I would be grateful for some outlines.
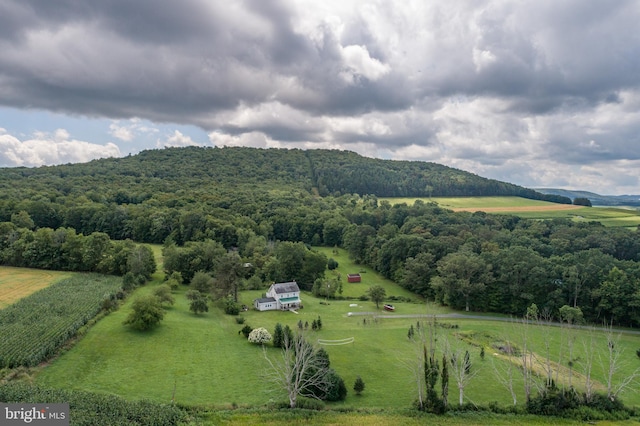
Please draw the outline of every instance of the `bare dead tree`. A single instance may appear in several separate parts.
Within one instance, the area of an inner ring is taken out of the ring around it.
[[[412,380],[415,384],[418,408],[423,411],[425,404],[425,373],[424,368],[425,364],[422,359],[423,346],[416,343],[414,346],[416,352],[407,359],[399,359],[400,364],[410,372]]]
[[[529,337],[530,317],[528,314],[522,321],[521,334],[522,344],[522,348],[520,356],[521,367],[520,369],[523,376],[523,382],[525,397],[527,402],[530,401],[532,389],[534,385],[533,354],[529,347]]]
[[[435,383],[428,379],[433,379],[433,371],[428,369],[431,364],[430,360],[435,360],[436,345],[437,339],[437,323],[435,315],[424,322],[417,323],[411,338],[414,343],[414,354],[407,359],[400,359],[401,365],[410,371],[412,377],[416,387],[418,408],[425,411],[430,402],[428,396],[430,393],[433,398],[433,387]]]
[[[581,364],[584,376],[585,376],[585,398],[587,402],[591,402],[594,392],[594,381],[592,377],[593,366],[595,355],[595,345],[593,336],[594,330],[591,326],[588,333],[588,338],[582,339],[583,351],[584,354],[582,358]]]
[[[514,380],[517,373],[517,369],[513,362],[509,360],[505,363],[496,364],[494,356],[491,359],[492,368],[495,374],[496,379],[508,390],[511,396],[514,406],[517,405],[517,395],[514,384]],[[509,340],[505,340],[507,351],[508,351],[507,356],[511,356],[511,352],[513,346]]]
[[[620,393],[631,386],[633,384],[637,385],[632,388],[637,389],[638,378],[640,378],[640,368],[636,368],[632,373],[627,375],[616,384],[616,375],[624,367],[623,356],[624,351],[619,344],[621,333],[614,333],[612,322],[605,325],[603,329],[607,341],[606,358],[603,360],[600,354],[600,362],[606,377],[607,397],[613,401],[617,398]]]
[[[444,345],[444,351],[451,364],[451,371],[450,375],[454,378],[459,392],[459,405],[462,406],[464,401],[464,391],[468,384],[478,373],[477,369],[471,370],[471,364],[468,352],[459,347],[452,348],[448,340],[445,340]]]
[[[315,392],[326,393],[331,384],[328,377],[329,368],[317,356],[317,349],[306,340],[302,332],[298,332],[291,340],[285,333],[283,348],[278,359],[272,361],[264,348],[264,356],[270,367],[266,377],[278,388],[286,391],[289,401],[290,408],[296,408],[298,396],[318,399]]]
[[[551,348],[556,346],[553,337],[556,334],[551,331],[551,324],[552,318],[550,310],[543,310],[538,319],[538,325],[545,328],[543,335],[543,343],[545,351],[545,359],[544,368],[546,375],[546,380],[545,387],[550,387],[553,382],[553,368],[551,362]],[[541,391],[544,389],[538,389]]]
[[[569,353],[568,356],[568,386],[571,390],[573,386],[572,381],[574,363],[573,360],[576,336],[575,329],[575,325],[583,322],[583,313],[579,307],[569,307],[568,305],[564,305],[559,310],[560,318],[561,320],[562,334],[566,339],[566,346]],[[561,341],[561,346],[559,360],[559,364],[562,365],[562,351],[563,347]],[[556,384],[558,381],[558,373],[559,369],[556,370]]]

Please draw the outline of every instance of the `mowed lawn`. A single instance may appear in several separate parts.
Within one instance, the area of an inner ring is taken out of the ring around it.
[[[186,404],[208,404],[223,407],[239,404],[261,405],[271,400],[286,400],[283,392],[275,392],[265,380],[267,365],[262,348],[249,343],[239,332],[243,325],[237,324],[235,318],[224,314],[219,307],[213,306],[208,313],[197,315],[189,312],[184,289],[176,294],[176,304],[168,310],[165,318],[157,329],[147,333],[130,330],[122,324],[130,310],[130,302],[137,296],[152,289],[148,287],[140,289],[119,311],[110,314],[93,327],[74,347],[43,370],[36,379],[38,383],[49,386],[107,392],[135,399],[147,398],[167,402],[175,395],[175,401]],[[251,310],[242,314],[248,324],[254,327],[264,327],[272,332],[277,321],[294,329],[299,321],[309,324],[309,340],[354,338],[354,343],[341,346],[327,346],[334,367],[344,378],[350,390],[357,375],[361,375],[368,384],[367,392],[360,398],[350,395],[347,403],[351,405],[390,407],[409,406],[415,395],[407,390],[411,385],[406,371],[392,372],[385,367],[397,371],[396,357],[406,349],[414,350],[405,335],[410,321],[404,320],[405,325],[381,319],[376,323],[371,315],[348,317],[349,312],[384,312],[371,302],[325,301],[305,293],[302,297],[304,306],[297,315],[291,312],[259,312]],[[402,313],[426,313],[425,305],[406,303]],[[241,293],[241,303],[250,305],[255,297],[261,297],[261,290]],[[319,332],[311,332],[311,325],[320,316],[324,328]],[[279,350],[267,346],[267,355],[278,358]]]
[[[40,270],[36,269],[8,267],[0,266],[0,309],[1,309],[39,290],[48,286],[61,279],[69,277],[72,273],[66,272]]]
[[[327,271],[326,277],[332,277],[339,273],[343,287],[341,296],[348,298],[357,298],[367,293],[369,288],[374,285],[379,285],[386,289],[386,296],[392,296],[408,298],[417,301],[422,301],[420,297],[401,287],[392,281],[385,278],[375,272],[372,268],[362,265],[355,265],[349,258],[346,250],[338,248],[318,247],[314,247],[313,249],[324,254],[329,258],[332,258],[338,262],[338,268],[333,271]],[[347,283],[347,274],[361,273],[361,283]]]
[[[36,379],[37,383],[48,386],[112,393],[132,399],[150,399],[163,402],[174,400],[181,404],[214,406],[220,408],[238,406],[259,406],[272,401],[285,401],[286,395],[272,386],[265,378],[268,368],[262,348],[248,343],[238,332],[244,326],[236,323],[235,317],[225,315],[219,306],[212,306],[208,313],[196,316],[189,311],[184,288],[176,294],[176,304],[168,310],[165,318],[157,329],[144,333],[131,330],[121,324],[129,313],[132,298],[152,290],[156,282],[138,290],[126,304],[100,321],[71,349],[40,372]],[[313,342],[354,338],[351,344],[324,346],[330,356],[332,366],[343,378],[349,391],[347,399],[332,406],[409,408],[416,397],[416,377],[414,373],[422,346],[408,339],[407,334],[410,326],[427,320],[403,316],[440,314],[452,311],[424,302],[395,302],[394,318],[381,318],[375,314],[387,314],[370,301],[350,300],[324,300],[302,293],[304,308],[297,314],[290,312],[258,312],[251,309],[241,315],[251,327],[264,327],[272,332],[277,321],[294,329],[299,321],[311,325],[314,319],[322,318],[322,331],[307,331],[308,338]],[[469,350],[475,376],[465,393],[465,400],[480,404],[495,401],[507,406],[511,400],[510,394],[496,378],[496,368],[503,369],[509,365],[492,345],[508,339],[520,346],[522,330],[516,323],[470,320],[439,320],[444,324],[455,324],[457,329],[437,327],[439,349],[446,344],[462,352]],[[551,358],[556,361],[561,358],[563,333],[561,329],[530,326],[529,341],[538,356],[544,356],[544,336],[552,336]],[[634,351],[640,347],[640,336],[625,334],[618,345],[624,355],[620,378],[640,365]],[[402,295],[402,289],[367,270],[362,284],[345,284],[343,293],[358,296],[373,282],[380,282],[387,290],[387,294]],[[604,337],[597,332],[592,342],[586,331],[577,331],[574,360],[578,365],[584,358],[583,342],[589,342],[589,347],[606,348]],[[346,272],[358,267],[350,263],[343,252],[331,253],[344,269],[343,277],[346,282]],[[365,381],[365,392],[357,397],[351,389],[358,374]],[[249,306],[263,291],[241,292],[241,302]],[[626,403],[640,406],[640,395],[628,392],[623,395]],[[603,383],[603,367],[597,357],[592,374]],[[522,378],[515,378],[519,402],[524,400]],[[452,378],[449,401],[457,402],[457,390]],[[266,346],[266,356],[278,358],[279,350]],[[479,345],[485,345],[485,360],[481,359]]]

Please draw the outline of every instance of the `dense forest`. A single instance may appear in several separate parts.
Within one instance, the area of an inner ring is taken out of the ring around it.
[[[130,242],[165,244],[165,267],[169,273],[180,272],[186,283],[197,271],[217,276],[231,269],[229,261],[252,266],[242,270],[243,285],[256,289],[272,280],[296,279],[308,291],[323,277],[328,259],[308,248],[319,245],[344,247],[357,262],[366,264],[415,293],[459,309],[499,312],[522,316],[533,303],[554,318],[562,306],[580,307],[587,321],[611,320],[620,325],[640,326],[640,232],[605,227],[597,223],[575,223],[568,220],[534,221],[511,216],[449,211],[431,203],[390,205],[378,196],[450,196],[507,195],[571,203],[567,197],[542,195],[532,190],[484,178],[436,164],[369,159],[350,152],[318,150],[265,150],[246,148],[173,148],[145,152],[125,158],[96,160],[89,163],[48,167],[0,169],[0,264],[127,274],[133,268],[149,274],[149,265],[139,260],[149,255]]]

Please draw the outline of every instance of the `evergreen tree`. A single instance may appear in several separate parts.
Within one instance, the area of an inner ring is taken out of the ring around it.
[[[284,331],[281,323],[276,323],[274,330],[273,337],[273,346],[276,348],[282,348],[284,343]]]
[[[361,395],[361,394],[365,388],[365,384],[361,377],[359,376],[358,375],[355,381],[354,386],[353,388],[356,394],[357,395]]]
[[[448,403],[448,389],[449,377],[448,364],[446,354],[443,354],[442,365],[442,376],[441,380],[442,398],[442,403],[446,411]]]

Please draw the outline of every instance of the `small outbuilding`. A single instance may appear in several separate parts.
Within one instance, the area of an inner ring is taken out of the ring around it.
[[[347,282],[350,283],[357,283],[361,282],[361,275],[358,273],[354,274],[347,274]]]
[[[259,298],[254,300],[254,306],[258,311],[262,311],[271,310],[277,309],[277,306],[276,299],[272,297],[262,297],[264,298]]]

